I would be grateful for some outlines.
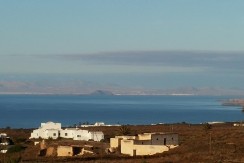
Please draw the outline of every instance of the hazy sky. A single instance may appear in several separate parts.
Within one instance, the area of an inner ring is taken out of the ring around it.
[[[70,75],[86,81],[94,81],[104,83],[110,83],[132,87],[137,86],[151,88],[161,88],[191,86],[203,87],[208,86],[233,87],[243,87],[244,79],[244,45],[244,0],[118,0],[15,0],[0,0],[0,75],[9,75],[26,76],[35,74],[51,74]]]

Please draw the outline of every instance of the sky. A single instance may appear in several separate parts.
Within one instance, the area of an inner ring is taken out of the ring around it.
[[[106,84],[113,84],[125,87],[156,88],[201,87],[243,88],[244,78],[244,48],[243,44],[244,40],[244,0],[203,0],[116,0],[38,0],[34,1],[26,0],[0,0],[0,82],[6,80],[41,80],[51,80],[50,75],[59,76],[64,79],[69,78]]]

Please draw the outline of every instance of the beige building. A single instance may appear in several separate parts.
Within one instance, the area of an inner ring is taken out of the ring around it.
[[[57,151],[57,156],[72,156],[79,155],[82,151],[83,148],[79,146],[58,146]]]
[[[174,133],[143,133],[145,134],[140,134],[137,136],[116,136],[115,138],[111,138],[110,141],[110,148],[119,148],[122,154],[126,154],[131,156],[142,155],[152,155],[157,153],[161,153],[165,151],[167,151],[178,146],[178,134]]]

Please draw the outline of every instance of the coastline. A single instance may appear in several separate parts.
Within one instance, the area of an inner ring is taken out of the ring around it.
[[[222,104],[226,106],[244,106],[244,99],[231,99],[224,101]]]

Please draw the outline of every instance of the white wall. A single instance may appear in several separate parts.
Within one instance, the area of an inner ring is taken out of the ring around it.
[[[60,137],[65,138],[72,138],[73,139],[76,135],[75,136],[76,132],[77,129],[63,129],[65,130],[61,130],[60,133]]]
[[[53,130],[46,130],[45,132],[47,137],[44,138],[46,139],[50,139],[48,138],[57,139],[59,136],[59,130],[51,129]]]
[[[94,138],[92,136],[91,133],[87,130],[83,130],[75,128],[73,129],[67,129],[61,130],[60,135],[60,137],[65,138],[71,138],[75,140],[85,140],[87,141]]]
[[[75,134],[74,140],[83,140],[87,141],[91,139],[91,138],[90,134],[88,130],[77,130]]]
[[[103,132],[98,132],[94,131],[96,132],[92,131],[90,132],[87,130],[77,130],[75,133],[74,140],[83,140],[87,141],[90,140],[99,141],[103,139],[104,139],[104,135]]]
[[[100,141],[104,139],[104,135],[103,132],[90,132],[91,136],[91,139],[95,141]]]

